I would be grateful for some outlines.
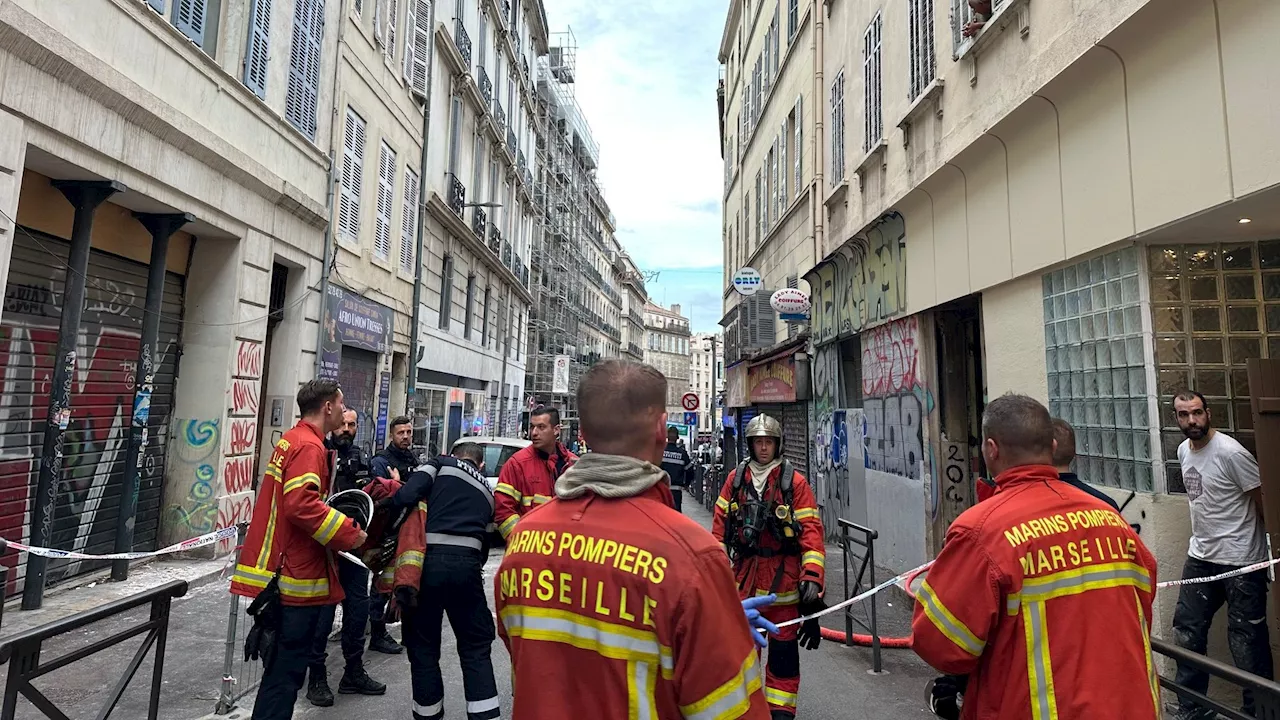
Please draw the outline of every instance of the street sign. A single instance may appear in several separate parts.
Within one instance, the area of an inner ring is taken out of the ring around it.
[[[684,412],[684,419],[685,425],[694,426],[698,424],[698,418],[696,412]]]
[[[681,401],[682,407],[687,411],[696,411],[699,407],[700,403],[698,395],[692,392],[683,394]]]

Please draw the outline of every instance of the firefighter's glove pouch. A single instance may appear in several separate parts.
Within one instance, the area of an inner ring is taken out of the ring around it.
[[[279,590],[279,572],[277,572],[267,585],[250,604],[247,610],[248,615],[254,618],[254,625],[246,635],[243,649],[245,661],[261,660],[266,668],[270,666],[276,654],[281,618],[281,602]]]

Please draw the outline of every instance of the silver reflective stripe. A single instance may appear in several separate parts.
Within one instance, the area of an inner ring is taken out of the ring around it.
[[[711,704],[693,711],[692,708],[702,704],[696,702],[694,706],[681,707],[685,720],[716,720],[726,716],[738,717],[738,714],[730,715],[731,711],[741,708],[743,712],[749,707],[752,693],[761,686],[762,669],[755,662],[756,657],[754,649],[744,663],[736,677],[730,680],[724,695]]]
[[[460,467],[447,466],[442,468],[437,476],[437,482],[440,478],[447,477],[455,478],[465,482],[483,495],[486,499],[491,509],[494,507],[494,501],[493,492],[489,489],[487,483],[469,472],[470,467],[461,467],[464,461],[459,461]]]
[[[420,705],[416,702],[413,703],[413,712],[415,716],[433,717],[442,714],[443,710],[443,698],[442,700],[429,706]]]
[[[467,713],[480,713],[494,710],[499,708],[499,699],[496,695],[491,698],[478,701],[467,701]]]
[[[1058,578],[1045,583],[1025,582],[1022,591],[1023,599],[1047,599],[1056,592],[1076,587],[1110,580],[1125,579],[1130,580],[1139,585],[1149,585],[1149,575],[1136,566],[1119,569],[1104,569],[1087,571],[1077,576]]]
[[[1033,720],[1049,720],[1057,717],[1056,706],[1056,697],[1052,682],[1049,649],[1044,639],[1045,603],[1041,601],[1024,603],[1024,620],[1027,638],[1028,663],[1030,672],[1030,685]]]
[[[644,662],[630,661],[633,688],[629,694],[631,707],[628,715],[639,720],[657,720],[654,705],[654,699],[651,688],[651,676],[654,671],[654,666]]]
[[[482,544],[480,540],[470,537],[446,534],[442,533],[426,533],[426,543],[428,548],[434,545],[444,545],[464,547],[474,549],[478,551],[482,550]]]
[[[652,656],[654,661],[658,660],[660,653],[660,645],[656,639],[642,639],[583,623],[574,622],[567,619],[529,615],[517,612],[510,612],[503,615],[502,620],[507,627],[531,630],[562,633],[591,642],[601,650],[613,649],[627,651],[634,654],[644,653]]]
[[[917,599],[925,610],[928,616],[944,633],[950,640],[975,657],[981,656],[986,644],[977,638],[968,628],[953,621],[948,610],[937,599],[926,581],[921,587],[917,595]]]

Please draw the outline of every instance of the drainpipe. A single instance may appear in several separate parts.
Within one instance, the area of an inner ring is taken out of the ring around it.
[[[330,164],[326,195],[326,208],[328,212],[328,222],[325,230],[322,273],[320,289],[321,300],[320,315],[321,320],[317,332],[317,342],[313,373],[315,377],[319,378],[322,365],[325,330],[324,315],[330,281],[331,266],[334,264],[336,255],[334,227],[337,221],[336,214],[336,206],[333,200],[335,186],[339,179],[336,161],[336,140],[342,129],[338,127],[340,117],[338,99],[340,68],[342,61],[342,53],[346,23],[345,18],[345,3],[339,3],[338,34],[332,83],[333,103],[330,132],[330,146],[328,157]]]
[[[825,85],[824,76],[824,21],[827,6],[825,2],[820,6],[814,4],[814,33],[813,52],[814,74],[813,107],[812,111],[814,118],[814,178],[811,187],[811,211],[813,215],[813,233],[814,265],[816,266],[824,257],[825,208],[823,204],[823,194],[825,187],[825,168],[823,103]]]
[[[436,4],[432,2],[430,12],[430,39],[426,74],[427,82],[422,134],[422,145],[419,172],[419,182],[418,213],[415,242],[416,256],[412,312],[411,316],[409,365],[406,383],[406,412],[412,407],[411,400],[416,389],[417,373],[417,355],[419,351],[419,329],[421,310],[421,300],[423,281],[423,260],[424,232],[426,211],[425,207],[428,184],[428,155],[432,99],[434,83],[433,79],[435,48],[434,40]]]

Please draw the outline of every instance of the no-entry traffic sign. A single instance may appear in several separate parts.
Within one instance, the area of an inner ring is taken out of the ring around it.
[[[696,411],[699,407],[700,402],[698,395],[692,392],[690,392],[683,395],[681,402],[683,408],[687,411]]]

